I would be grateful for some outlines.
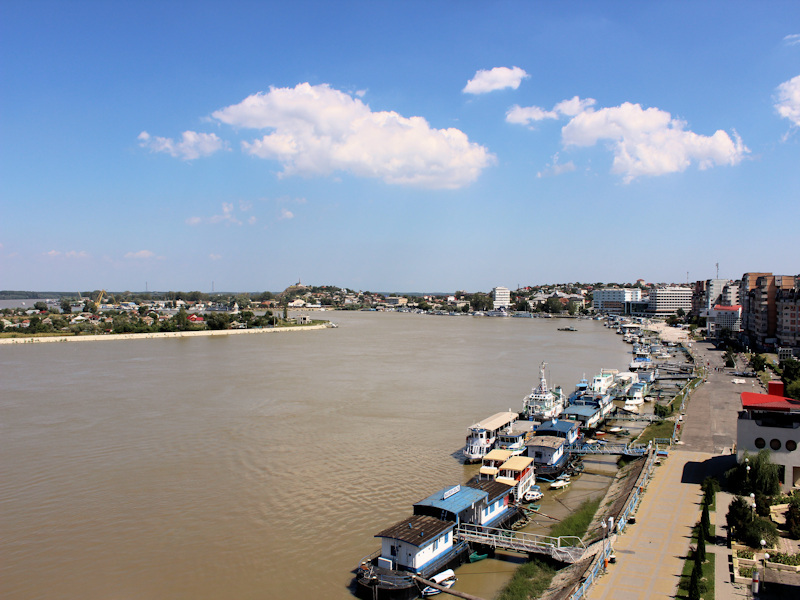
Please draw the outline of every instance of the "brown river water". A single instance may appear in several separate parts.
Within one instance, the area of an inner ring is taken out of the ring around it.
[[[315,315],[339,323],[338,329],[280,334],[0,346],[0,597],[7,599],[243,599],[302,598],[350,600],[351,570],[380,544],[373,535],[411,513],[413,503],[446,486],[465,482],[478,467],[462,465],[458,457],[469,425],[498,411],[521,408],[522,399],[538,381],[538,363],[548,361],[548,380],[570,392],[583,375],[590,377],[604,367],[623,370],[630,359],[629,347],[599,321],[573,320],[578,332],[557,332],[564,320],[428,316],[396,313],[330,312]],[[487,598],[494,596],[523,557],[509,556],[461,567],[457,589]],[[562,516],[588,495],[602,493],[609,475],[585,473],[563,498],[549,494],[542,509]],[[599,468],[613,473],[613,465],[599,461]]]

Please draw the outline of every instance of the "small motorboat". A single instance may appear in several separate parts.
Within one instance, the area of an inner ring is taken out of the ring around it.
[[[448,569],[431,577],[430,581],[448,589],[453,586],[456,581],[455,573],[452,569]],[[426,586],[421,593],[422,597],[432,596],[442,592],[438,589],[431,586]]]
[[[543,496],[540,486],[534,485],[524,494],[524,500],[527,502],[534,502],[541,499]]]
[[[558,480],[554,482],[550,485],[550,489],[560,489],[566,487],[570,484],[570,480]]]

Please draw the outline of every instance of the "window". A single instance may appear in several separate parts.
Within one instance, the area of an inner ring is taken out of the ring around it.
[[[797,442],[793,440],[787,440],[785,444],[786,449],[791,452],[795,451],[797,448]]]
[[[779,439],[773,438],[770,442],[770,446],[772,450],[776,451],[781,449],[782,444],[781,443]]]
[[[756,438],[754,443],[755,443],[756,448],[761,449],[765,448],[766,443],[764,439],[759,437],[760,438]]]

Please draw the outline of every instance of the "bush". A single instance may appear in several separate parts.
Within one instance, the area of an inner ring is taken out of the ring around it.
[[[726,522],[732,538],[742,541],[746,527],[752,520],[752,511],[746,500],[742,497],[737,497],[730,503],[729,510],[726,516]]]
[[[786,516],[786,525],[789,535],[794,539],[800,539],[800,497],[795,495],[790,499],[788,510]]]
[[[760,542],[762,539],[766,541],[767,546],[774,546],[778,539],[778,533],[777,526],[771,521],[760,517],[756,517],[745,526],[742,539],[747,545],[753,548],[760,548]]]

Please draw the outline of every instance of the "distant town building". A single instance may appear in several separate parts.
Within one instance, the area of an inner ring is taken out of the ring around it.
[[[776,304],[777,326],[776,331],[777,343],[781,348],[794,349],[798,350],[797,354],[800,354],[800,285],[796,285],[791,289],[783,289],[778,291],[776,295]]]
[[[686,287],[665,287],[661,288],[655,288],[650,291],[648,309],[649,313],[655,315],[669,315],[674,314],[681,309],[688,314],[692,308],[692,301],[693,289]]]
[[[619,314],[626,314],[626,303],[641,301],[641,289],[637,288],[603,288],[594,290],[592,299],[595,310],[599,312]]]
[[[494,288],[492,292],[493,300],[493,309],[495,310],[508,308],[511,304],[510,293],[510,289],[499,286]]]
[[[386,306],[402,306],[407,305],[408,299],[404,297],[388,296],[385,300]]]

